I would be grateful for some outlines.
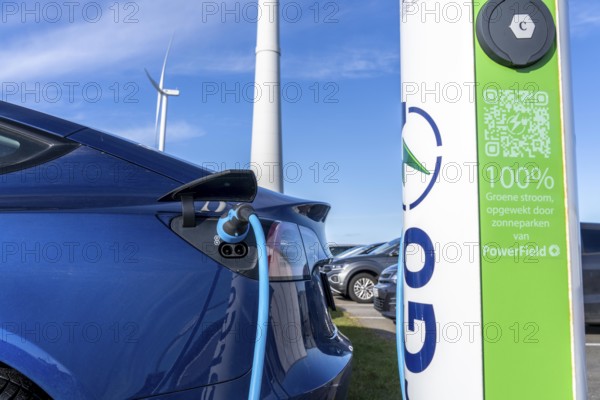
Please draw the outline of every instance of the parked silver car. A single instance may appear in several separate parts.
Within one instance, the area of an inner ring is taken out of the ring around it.
[[[387,267],[398,262],[399,249],[400,245],[400,237],[378,247],[369,253],[361,255],[345,258],[329,260],[320,265],[322,272],[326,273],[331,288],[334,292],[359,303],[369,303],[373,302],[373,288],[376,283],[380,273]]]

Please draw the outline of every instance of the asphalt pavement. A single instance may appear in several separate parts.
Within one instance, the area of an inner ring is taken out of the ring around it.
[[[345,299],[340,296],[334,296],[336,305],[358,320],[361,325],[367,328],[373,329],[378,334],[382,336],[387,337],[391,340],[395,340],[396,326],[391,320],[383,317],[374,309],[372,304],[359,304],[349,300]],[[588,400],[600,400],[600,326],[588,327],[586,334],[586,355],[588,382]]]
[[[600,400],[600,326],[595,327],[588,327],[586,337],[586,357],[588,381],[588,400]]]
[[[381,316],[381,314],[375,310],[372,303],[364,304],[360,304],[344,298],[340,296],[334,295],[335,303],[340,309],[342,309],[358,320],[362,326],[376,330],[380,334],[391,339],[395,340],[395,325],[392,320]]]

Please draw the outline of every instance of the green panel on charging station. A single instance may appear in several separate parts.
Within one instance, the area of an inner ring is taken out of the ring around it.
[[[476,36],[475,50],[477,93],[478,156],[480,169],[479,185],[484,353],[484,383],[486,400],[526,399],[563,400],[573,399],[571,314],[567,236],[564,142],[561,109],[562,99],[558,50],[554,39],[541,59],[528,66],[511,65],[500,57],[493,59],[479,32]],[[528,32],[533,35],[540,32],[540,15],[527,9],[515,10],[516,1],[512,3],[514,26],[509,27],[517,37],[519,45],[526,43]],[[555,2],[546,0],[548,15],[556,22]],[[486,2],[474,2],[475,17],[479,16]],[[555,26],[553,22],[545,34],[550,35]]]

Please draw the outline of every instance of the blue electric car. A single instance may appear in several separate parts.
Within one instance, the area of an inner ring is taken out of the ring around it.
[[[193,181],[211,175],[209,171],[96,130],[7,103],[0,103],[0,325],[0,398],[25,399],[240,399],[247,397],[257,325],[257,249],[253,232],[242,243],[230,245],[220,241],[215,229],[218,220],[233,204],[213,200],[219,197],[203,189],[195,192]],[[352,346],[336,328],[330,319],[327,281],[314,266],[317,260],[329,257],[323,226],[329,210],[328,204],[297,199],[260,189],[253,203],[267,237],[270,284],[269,323],[263,328],[267,341],[261,399],[345,399],[351,371]]]

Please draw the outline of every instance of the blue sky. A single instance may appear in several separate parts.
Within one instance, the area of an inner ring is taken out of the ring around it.
[[[167,152],[180,158],[217,169],[245,167],[249,164],[252,115],[252,85],[254,77],[255,1],[154,1],[118,2],[113,1],[53,2],[3,2],[0,18],[3,26],[0,72],[3,99],[91,126],[153,146],[156,96],[143,71],[146,67],[157,79],[171,34],[175,34],[165,86],[181,89],[181,97],[170,99]],[[329,202],[333,206],[328,223],[329,241],[340,243],[378,242],[400,236],[402,220],[401,206],[399,42],[398,3],[373,0],[283,0],[281,24],[284,154],[288,175],[285,190],[290,195]],[[581,220],[600,222],[597,177],[600,164],[596,149],[600,148],[595,119],[598,113],[600,86],[600,4],[586,0],[569,0],[571,7],[574,90]]]

